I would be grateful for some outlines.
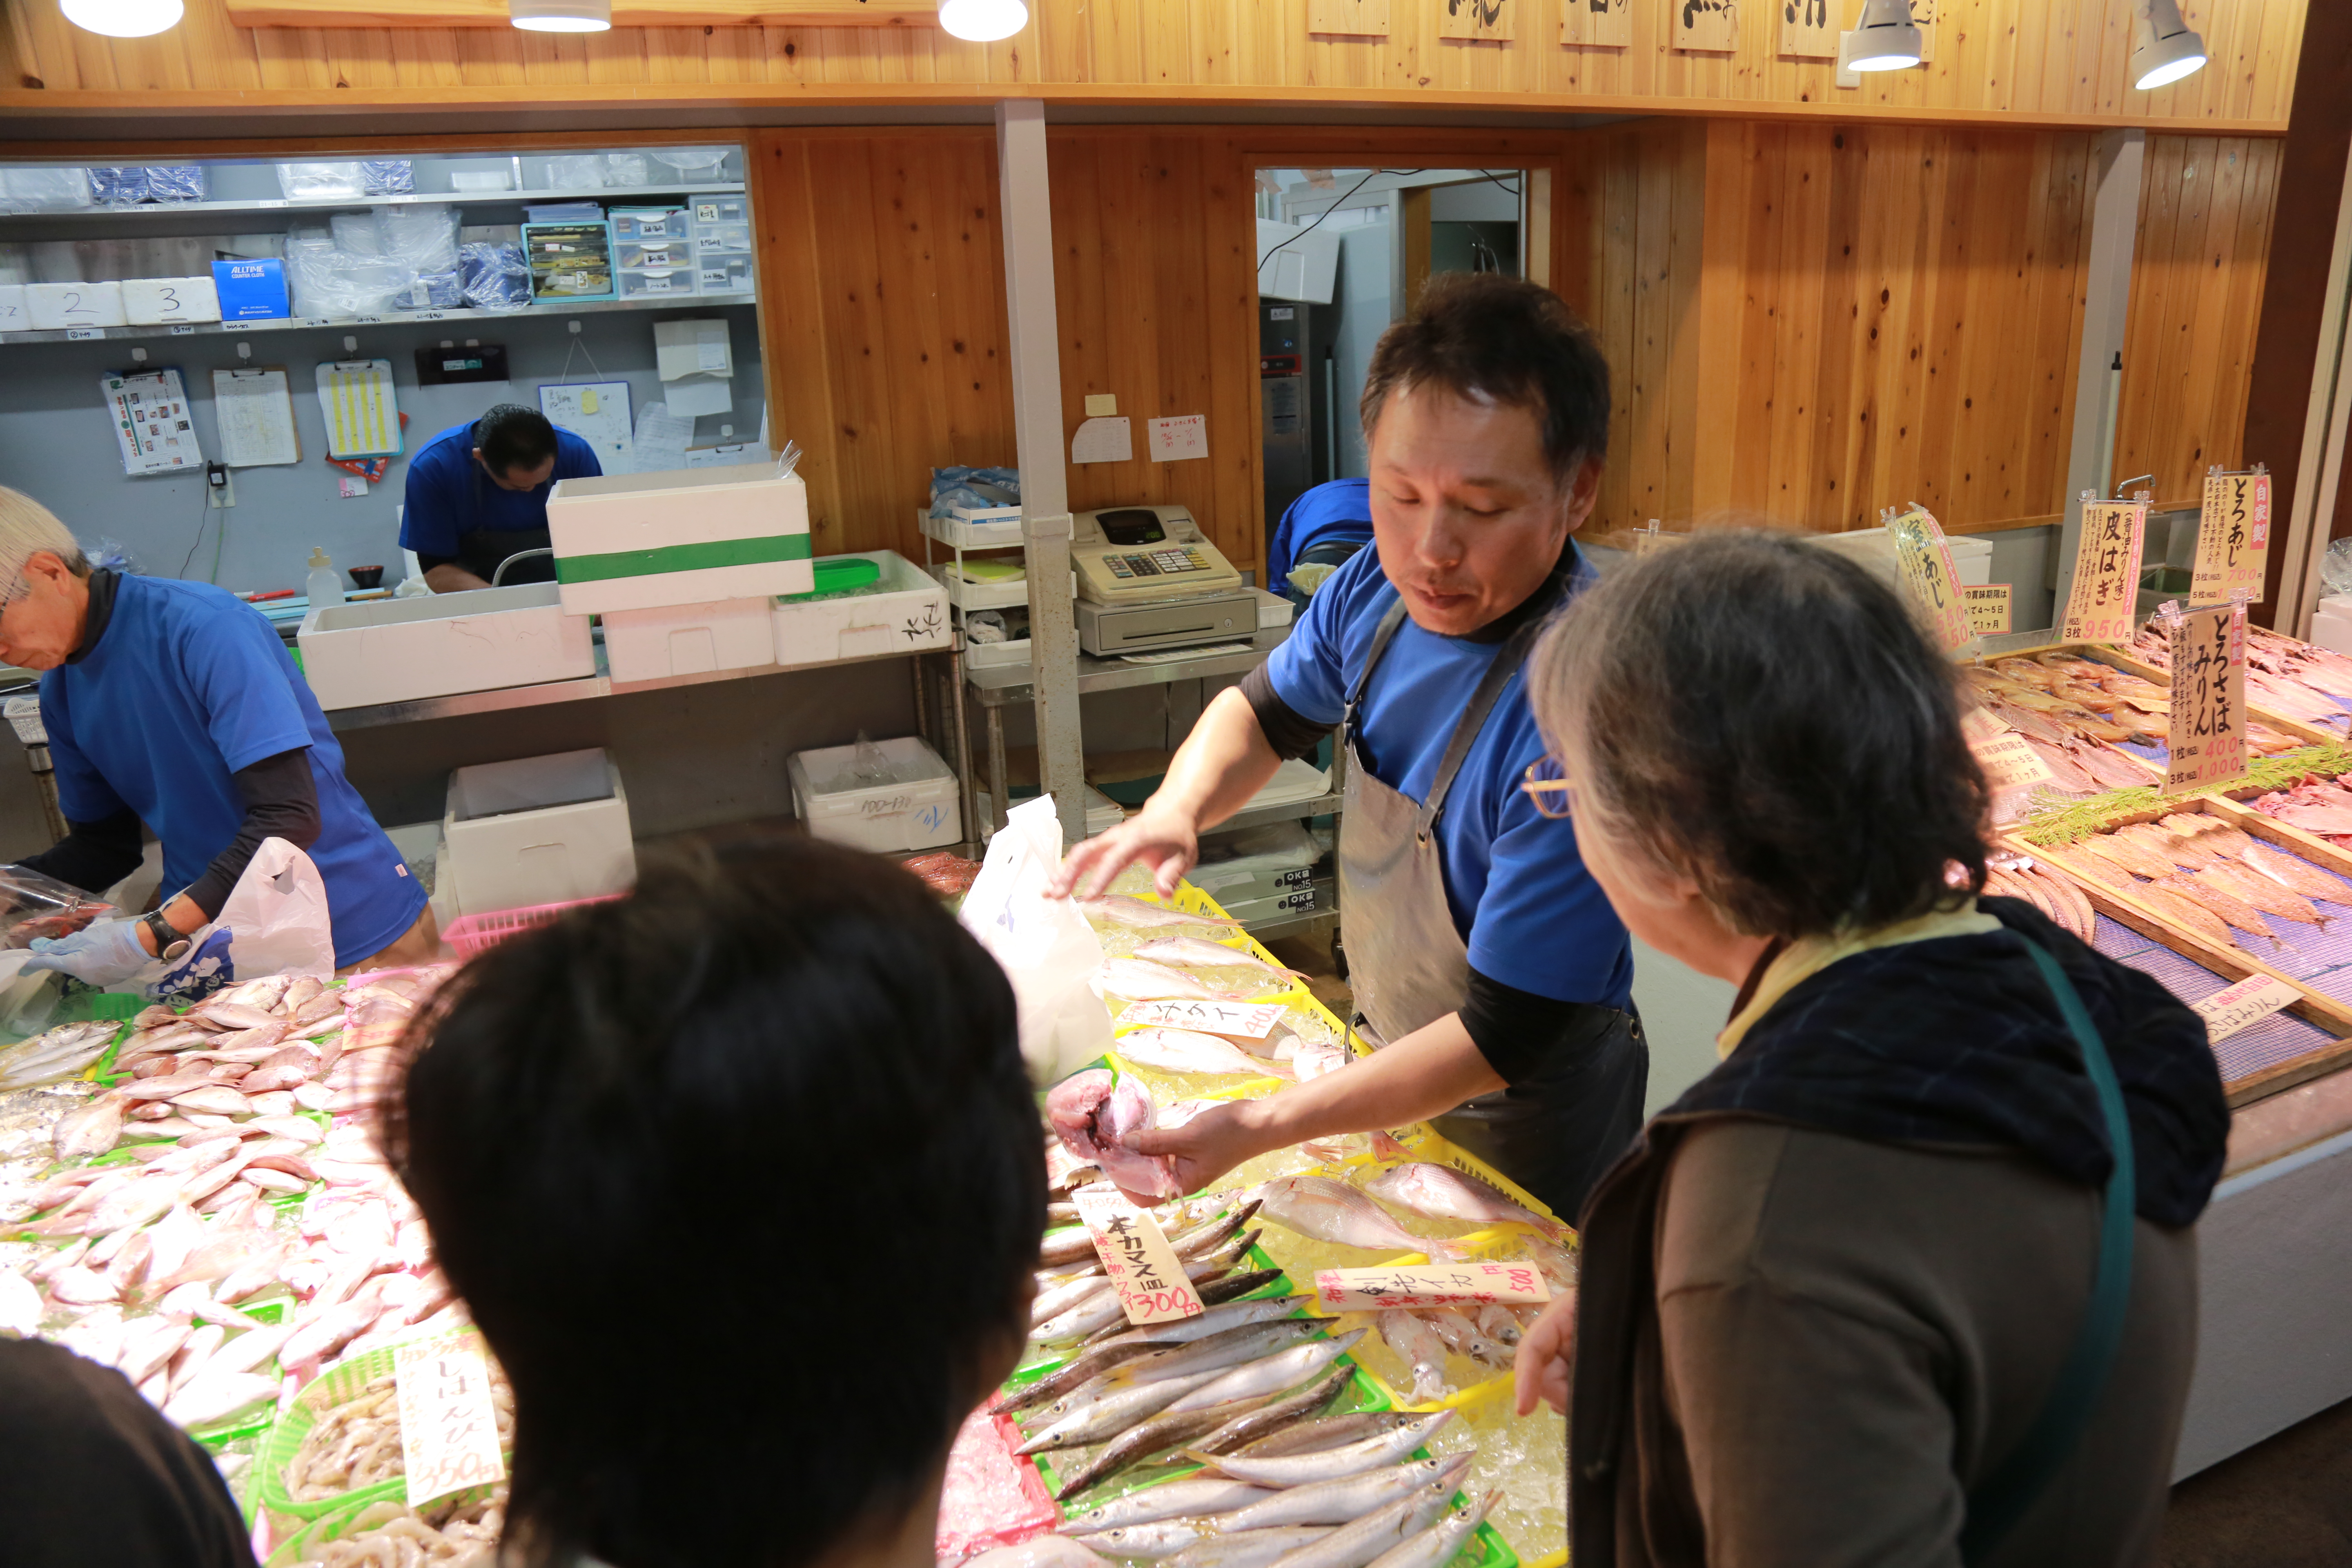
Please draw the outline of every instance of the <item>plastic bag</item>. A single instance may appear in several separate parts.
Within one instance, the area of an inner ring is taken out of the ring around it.
[[[461,247],[462,292],[467,306],[486,309],[524,308],[531,302],[528,260],[520,242],[468,243]]]
[[[115,912],[113,906],[82,890],[20,866],[0,867],[0,949],[26,949],[35,939],[60,937],[79,931],[96,919]]]
[[[602,188],[605,184],[604,157],[600,154],[551,156],[548,161],[548,182],[551,189],[561,190]]]
[[[373,211],[334,215],[330,221],[330,231],[338,248],[357,256],[377,257],[385,254],[380,240],[378,226]]]
[[[2331,595],[2352,593],[2352,538],[2334,540],[2326,549],[2322,566],[2322,574],[2325,584]]]
[[[383,313],[409,280],[405,268],[387,258],[352,254],[323,237],[296,237],[289,238],[284,268],[292,299],[292,312],[296,317],[330,318]]]
[[[411,194],[415,190],[412,160],[407,159],[388,159],[384,160],[362,160],[359,164],[361,181],[366,194],[374,195]]]
[[[351,199],[365,195],[361,164],[355,162],[280,163],[274,166],[282,195],[288,200],[305,201]]]
[[[1087,984],[1105,958],[1099,940],[1077,905],[1068,899],[1047,897],[1045,884],[1062,858],[1062,831],[1049,794],[1014,806],[991,842],[982,867],[957,915],[960,921],[994,956],[1013,984],[1018,1007],[1021,1050],[1037,1083],[1055,1082],[1103,1054],[1112,1044],[1111,1018],[1105,1005]]]
[[[976,510],[1018,505],[1020,500],[1020,483],[1018,468],[948,467],[931,469],[930,517],[943,519],[950,515],[952,508],[959,505]]]
[[[0,166],[0,211],[32,212],[86,208],[94,204],[89,172],[82,167]]]
[[[457,209],[449,205],[433,204],[379,208],[373,215],[378,252],[418,273],[443,272],[456,268],[458,258],[458,220]]]
[[[604,155],[604,184],[614,186],[643,186],[651,183],[652,176],[648,158],[642,153],[609,153]]]
[[[406,288],[394,300],[395,308],[415,310],[459,308],[465,305],[463,271],[454,263],[444,270],[413,274]]]
[[[331,915],[323,880],[309,856],[284,839],[270,837],[259,846],[215,921],[191,934],[191,950],[175,963],[159,961],[108,990],[156,999],[192,1000],[244,979],[281,973],[330,979],[335,969]]]
[[[87,172],[93,197],[100,204],[113,206],[136,205],[150,198],[150,173],[144,166],[92,166]]]
[[[151,166],[147,169],[150,199],[158,202],[202,201],[208,194],[207,176],[204,166],[197,164]]]

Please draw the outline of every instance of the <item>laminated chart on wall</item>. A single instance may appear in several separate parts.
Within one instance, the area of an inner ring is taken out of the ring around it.
[[[542,384],[538,390],[541,410],[550,422],[586,440],[595,452],[604,475],[619,475],[635,471],[630,384],[624,381]]]
[[[724,319],[690,319],[654,323],[657,373],[663,382],[666,405],[672,416],[687,418],[731,412],[732,356],[729,324]]]
[[[100,378],[101,392],[113,423],[125,474],[134,476],[203,468],[205,460],[196,438],[179,370],[168,368],[130,374],[107,374]]]
[[[316,369],[317,392],[327,432],[328,456],[332,458],[361,458],[397,455],[403,450],[391,362],[383,358],[322,363]]]
[[[284,465],[299,463],[300,456],[288,373],[282,366],[214,370],[215,414],[221,447],[221,461],[232,468]]]

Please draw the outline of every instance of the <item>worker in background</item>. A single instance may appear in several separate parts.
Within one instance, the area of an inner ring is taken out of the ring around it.
[[[1301,610],[1318,588],[1373,539],[1369,479],[1345,477],[1312,487],[1296,499],[1286,510],[1267,546],[1267,591],[1290,599]]]
[[[59,970],[97,987],[113,984],[185,947],[185,937],[216,918],[262,841],[277,837],[306,851],[325,883],[336,964],[427,963],[438,955],[439,936],[425,894],[344,775],[341,752],[317,702],[272,626],[252,606],[215,585],[93,570],[66,525],[29,496],[0,487],[0,658],[42,674],[39,699],[67,837],[23,866],[98,894],[137,869],[142,858],[142,822],[162,842],[166,894],[148,915],[96,922],[69,937],[42,942],[28,969]]]
[[[1591,575],[1570,537],[1594,507],[1609,426],[1608,370],[1592,334],[1556,297],[1534,283],[1491,275],[1449,275],[1433,280],[1411,315],[1385,333],[1371,361],[1362,398],[1374,540],[1321,584],[1291,637],[1241,685],[1212,700],[1139,816],[1069,854],[1055,890],[1093,892],[1136,861],[1150,867],[1164,897],[1198,858],[1198,835],[1244,806],[1286,758],[1306,755],[1338,724],[1350,756],[1336,858],[1355,1008],[1384,1048],[1366,1061],[1265,1099],[1213,1108],[1179,1128],[1137,1134],[1137,1152],[1171,1156],[1186,1192],[1259,1152],[1314,1138],[1401,1126],[1432,1117],[1446,1138],[1491,1163],[1558,1213],[1570,1216],[1641,1121],[1649,1057],[1632,1008],[1630,938],[1576,850],[1519,785],[1546,753],[1519,670],[1536,634]]]
[[[499,585],[554,581],[545,501],[556,480],[602,475],[601,466],[589,442],[554,426],[538,410],[504,403],[492,407],[474,421],[445,430],[422,447],[408,463],[400,543],[416,554],[428,585],[436,593],[455,593]]]

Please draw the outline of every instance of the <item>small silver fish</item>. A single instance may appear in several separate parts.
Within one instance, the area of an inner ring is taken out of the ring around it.
[[[1369,1568],[1443,1568],[1454,1559],[1504,1495],[1500,1490],[1489,1490],[1484,1497],[1452,1513],[1433,1527],[1412,1537],[1373,1559]]]
[[[1285,1555],[1332,1533],[1330,1526],[1286,1526],[1219,1534],[1198,1540],[1167,1560],[1166,1568],[1268,1568]]]
[[[1228,1511],[1271,1496],[1267,1489],[1231,1479],[1194,1477],[1139,1489],[1072,1517],[1059,1527],[1064,1532],[1080,1534],[1179,1517]]]
[[[1090,1549],[1114,1558],[1156,1558],[1171,1556],[1215,1531],[1208,1518],[1195,1517],[1164,1520],[1121,1526],[1073,1538]]]
[[[1366,1568],[1370,1562],[1421,1532],[1444,1510],[1454,1492],[1459,1477],[1468,1468],[1470,1455],[1459,1456],[1439,1479],[1338,1530],[1327,1537],[1276,1560],[1277,1568]]]
[[[1022,1456],[1097,1441],[1115,1435],[1168,1407],[1173,1402],[1222,1375],[1217,1371],[1210,1371],[1190,1376],[1106,1392],[1028,1438],[1015,1452]]]
[[[1189,1392],[1167,1407],[1174,1414],[1291,1387],[1314,1376],[1358,1342],[1368,1331],[1359,1328],[1335,1339],[1312,1342],[1239,1366]]]
[[[1274,1497],[1227,1514],[1213,1516],[1210,1522],[1225,1531],[1263,1528],[1281,1524],[1349,1524],[1423,1488],[1444,1483],[1450,1492],[1453,1482],[1470,1465],[1472,1451],[1458,1455],[1418,1460],[1360,1475],[1289,1489]]]
[[[1454,1412],[1446,1409],[1388,1432],[1378,1434],[1344,1446],[1316,1452],[1286,1456],[1254,1458],[1244,1455],[1208,1455],[1188,1450],[1187,1456],[1226,1476],[1262,1486],[1286,1488],[1352,1476],[1402,1460],[1454,1419]]]
[[[1120,895],[1107,895],[1078,900],[1080,910],[1087,915],[1133,929],[1146,930],[1188,926],[1201,927],[1234,933],[1238,930],[1229,922],[1217,921],[1169,905]]]
[[[1294,1319],[1245,1326],[1213,1335],[1185,1346],[1153,1352],[1120,1365],[1104,1375],[1112,1384],[1129,1384],[1159,1381],[1203,1370],[1229,1368],[1297,1345],[1323,1332],[1320,1320]]]

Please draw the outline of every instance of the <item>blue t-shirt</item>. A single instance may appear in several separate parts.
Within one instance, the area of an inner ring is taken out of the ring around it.
[[[547,529],[546,501],[555,481],[565,479],[601,476],[601,465],[592,447],[583,439],[558,426],[555,466],[548,481],[528,491],[510,491],[495,483],[473,458],[475,423],[468,422],[442,432],[418,449],[408,464],[400,544],[420,554],[452,558],[460,552],[460,537],[470,532],[538,531]]]
[[[1267,561],[1268,591],[1284,595],[1288,592],[1287,574],[1297,559],[1317,543],[1333,540],[1366,544],[1373,538],[1368,479],[1341,479],[1311,488],[1296,499],[1286,511],[1270,543]]]
[[[308,746],[321,823],[320,838],[306,849],[326,885],[337,964],[353,963],[388,948],[417,920],[428,899],[344,775],[342,754],[315,700],[269,621],[251,606],[210,584],[123,575],[104,632],[87,657],[42,675],[39,692],[62,814],[69,820],[97,821],[131,809],[163,842],[166,896],[194,882],[237,834],[247,813],[233,773],[263,759]]]
[[[1629,935],[1580,858],[1570,822],[1543,817],[1518,784],[1547,751],[1528,705],[1524,669],[1507,682],[1458,773],[1437,823],[1447,902],[1474,970],[1505,984],[1551,999],[1630,1009],[1633,971]],[[1366,691],[1360,730],[1374,776],[1416,802],[1425,800],[1454,725],[1502,645],[1431,634],[1407,619],[1394,636]],[[1379,623],[1399,596],[1381,571],[1375,544],[1368,546],[1340,567],[1315,595],[1293,634],[1269,658],[1268,675],[1276,695],[1299,715],[1320,725],[1339,722],[1349,689],[1363,668]],[[1580,586],[1591,577],[1580,554],[1576,574]]]

